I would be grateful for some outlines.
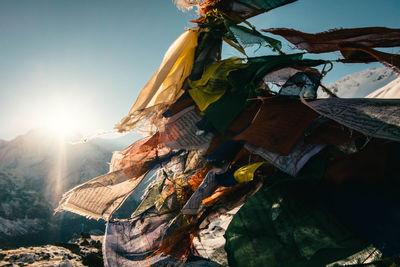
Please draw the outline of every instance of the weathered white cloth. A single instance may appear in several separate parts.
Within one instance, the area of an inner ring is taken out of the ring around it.
[[[303,100],[302,102],[320,114],[350,128],[360,132],[368,136],[396,141],[400,141],[400,99],[375,99],[357,98],[351,99],[331,98],[307,102]]]
[[[247,143],[243,146],[252,154],[255,154],[260,156],[269,162],[274,165],[282,171],[295,177],[298,173],[311,157],[315,155],[323,149],[326,145],[306,144],[301,140],[293,147],[291,152],[286,156],[271,152],[263,148]]]
[[[133,219],[116,221],[107,223],[105,238],[103,244],[103,256],[105,266],[150,266],[151,264],[162,263],[170,263],[173,267],[173,263],[178,263],[179,261],[170,256],[163,254],[152,255],[153,253],[158,247],[168,228],[169,224],[170,215],[166,214],[162,215],[158,215],[154,214]]]
[[[109,267],[152,266],[178,266],[187,267],[191,266],[217,267],[221,265],[200,257],[193,258],[189,261],[188,259],[176,259],[169,255],[162,253],[154,254],[154,251],[157,250],[171,223],[171,216],[168,214],[159,215],[153,210],[143,216],[138,216],[132,219],[109,222],[107,225],[105,238],[103,244],[103,250],[104,266]]]
[[[166,146],[172,149],[183,149],[187,150],[198,149],[206,150],[210,143],[213,136],[211,133],[204,134],[197,128],[196,123],[200,121],[202,117],[195,112],[195,106],[191,106],[168,118],[161,120],[159,128],[160,135],[162,143]]]
[[[136,177],[129,176],[122,170],[118,170],[95,178],[70,190],[64,194],[55,212],[68,211],[94,219],[103,219],[108,221],[113,213],[117,210],[143,179],[146,174]]]
[[[202,200],[210,196],[214,192],[218,185],[216,179],[215,174],[225,173],[226,168],[222,169],[218,168],[214,168],[208,172],[206,176],[195,192],[191,196],[184,206],[181,211],[184,214],[197,215],[204,207]]]

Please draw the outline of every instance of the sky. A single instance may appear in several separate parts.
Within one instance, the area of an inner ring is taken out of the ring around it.
[[[128,0],[0,0],[0,139],[9,140],[30,130],[45,125],[68,125],[79,129],[82,134],[89,135],[101,131],[112,130],[114,124],[126,115],[141,89],[156,70],[170,44],[188,27],[195,27],[188,21],[197,18],[194,12],[184,13],[177,9],[171,0],[148,0],[144,1]],[[287,27],[309,32],[317,32],[335,28],[374,26],[400,27],[398,16],[400,9],[400,0],[300,0],[249,20],[258,29],[273,27]],[[350,65],[337,64],[324,82],[334,81],[347,74],[371,67],[379,67],[379,64],[364,65],[360,64]],[[237,55],[233,50],[224,46],[224,57]],[[399,53],[400,49],[394,48],[390,52]]]

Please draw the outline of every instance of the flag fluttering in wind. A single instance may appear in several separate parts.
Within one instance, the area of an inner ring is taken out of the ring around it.
[[[378,27],[334,30],[315,34],[280,28],[263,30],[268,36],[256,30],[246,19],[296,1],[294,0],[174,0],[181,10],[198,9],[197,27],[187,30],[170,46],[159,67],[140,93],[129,112],[115,127],[121,133],[144,124],[155,130],[149,136],[135,142],[123,151],[114,153],[108,173],[76,187],[65,193],[56,211],[69,211],[94,219],[104,219],[107,223],[104,247],[104,261],[107,266],[219,266],[216,262],[200,256],[192,240],[217,217],[243,204],[225,233],[227,258],[230,266],[323,266],[344,261],[348,258],[366,262],[371,247],[382,255],[381,261],[398,262],[400,253],[399,168],[396,159],[400,152],[400,99],[340,99],[323,86],[323,78],[336,62],[363,63],[378,61],[396,70],[400,69],[399,56],[376,50],[382,47],[400,46],[400,30]],[[147,187],[140,204],[129,219],[119,220],[113,218],[113,214],[135,190],[140,185]],[[339,50],[344,57],[334,62],[307,58],[307,53],[325,53]],[[220,59],[223,41],[237,49],[244,57]],[[305,53],[286,54],[282,50],[283,43],[272,36],[280,35]],[[270,54],[248,58],[245,48],[256,45],[270,48]],[[318,90],[325,90],[330,98],[316,99]],[[278,91],[271,91],[270,84],[280,87]]]

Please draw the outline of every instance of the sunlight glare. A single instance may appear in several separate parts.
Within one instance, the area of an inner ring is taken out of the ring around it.
[[[59,109],[54,112],[47,117],[45,122],[46,128],[47,128],[52,131],[58,135],[63,135],[77,130],[76,120],[68,111]]]
[[[42,110],[41,122],[42,126],[57,136],[60,137],[66,136],[66,135],[78,132],[80,127],[82,126],[82,120],[79,112],[79,108],[76,107],[76,105],[68,105],[65,103],[55,102],[54,105],[47,107],[47,111]]]

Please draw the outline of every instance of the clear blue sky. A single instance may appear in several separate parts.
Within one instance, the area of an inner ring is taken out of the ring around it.
[[[40,118],[48,116],[53,110],[63,108],[75,116],[80,116],[82,133],[87,134],[102,130],[110,130],[117,121],[127,113],[140,90],[158,67],[164,53],[172,42],[183,32],[185,27],[194,27],[188,21],[195,18],[194,13],[183,13],[176,8],[171,0],[149,0],[143,1],[121,0],[0,0],[0,139],[8,140],[29,130],[36,127]],[[299,1],[264,14],[250,20],[258,29],[272,27],[288,27],[310,32],[316,32],[333,28],[346,27],[377,26],[399,27],[400,0],[300,0]],[[372,65],[338,66],[327,80],[335,80],[346,74],[366,68],[379,66],[377,63]],[[233,54],[231,50],[226,50],[225,55]],[[398,53],[399,48],[392,51]]]

